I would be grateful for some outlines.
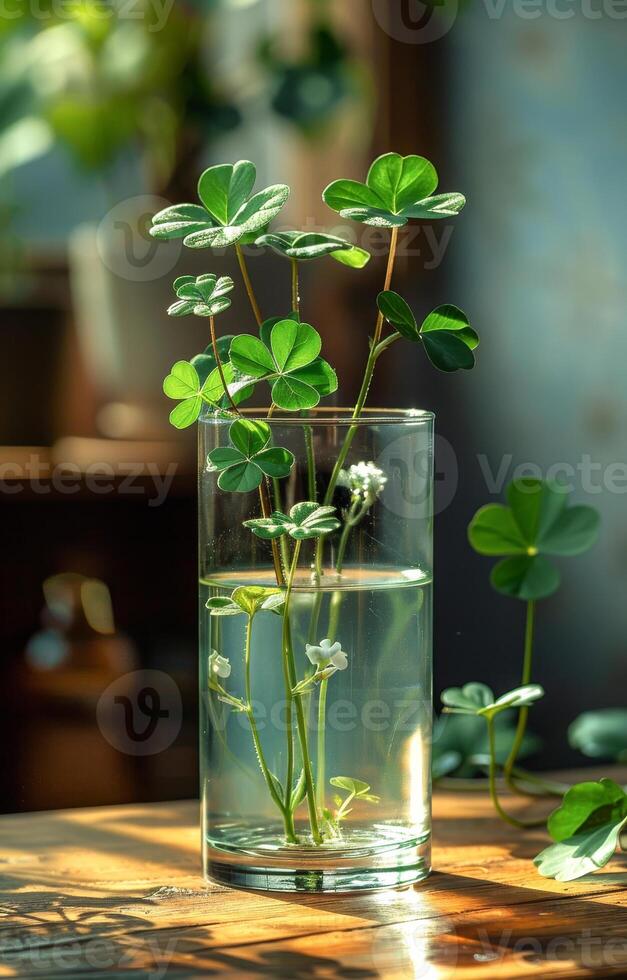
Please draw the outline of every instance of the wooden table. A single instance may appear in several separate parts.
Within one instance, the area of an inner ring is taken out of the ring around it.
[[[475,793],[437,793],[435,803],[434,874],[427,883],[412,889],[357,896],[292,896],[235,891],[204,883],[199,876],[199,838],[196,802],[136,805],[0,817],[0,977],[118,977],[127,972],[141,978],[225,977],[360,978],[482,978],[627,976],[627,863],[619,856],[604,871],[574,883],[563,884],[541,878],[529,860],[545,843],[541,830],[520,836],[494,818],[487,800]]]

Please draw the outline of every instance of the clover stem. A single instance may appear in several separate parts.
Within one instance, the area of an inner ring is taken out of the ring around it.
[[[296,685],[296,672],[292,646],[289,634],[289,605],[300,553],[301,541],[296,540],[287,586],[284,614],[284,634],[283,653],[286,664],[286,669],[290,684],[290,695],[295,705],[299,738],[305,782],[311,832],[314,842],[319,845],[323,842],[318,823],[315,788],[309,752],[306,721],[300,693],[292,696],[291,692]]]
[[[313,435],[311,426],[307,425],[303,427],[307,464],[308,499],[313,502],[317,502],[315,459],[313,441]]]
[[[295,843],[297,839],[295,834],[292,815],[281,799],[275,787],[266,762],[262,747],[252,706],[251,679],[250,669],[251,665],[251,643],[252,629],[254,617],[250,615],[247,620],[245,639],[245,694],[247,706],[247,713],[254,745],[261,771],[265,780],[271,797],[283,815],[286,836],[289,842]]]
[[[300,316],[300,306],[299,283],[299,271],[298,260],[295,258],[291,258],[292,282],[292,310]]]
[[[279,551],[276,540],[274,538],[271,542],[274,568],[277,585],[284,586],[285,580]],[[263,517],[267,519],[271,517],[271,504],[268,498],[268,491],[264,478],[259,486],[259,495],[261,508]]]
[[[535,600],[527,601],[524,647],[523,664],[521,680],[521,686],[527,686],[531,681],[532,662],[535,622]],[[517,788],[513,776],[513,769],[525,735],[529,711],[528,706],[520,707],[516,731],[513,744],[503,770],[505,780],[510,789],[516,791]]]
[[[546,819],[542,819],[527,821],[522,821],[508,814],[503,808],[499,800],[496,783],[496,772],[497,768],[495,738],[494,716],[486,716],[488,732],[489,750],[490,761],[489,766],[489,784],[490,796],[495,809],[500,818],[509,825],[519,829],[527,829],[542,826],[546,823]]]
[[[215,321],[212,315],[209,319],[212,347],[220,378],[227,398],[236,414],[241,414],[229,391],[225,376],[223,367],[218,349],[215,328]]]
[[[262,325],[262,318],[260,309],[255,296],[244,255],[240,245],[236,244],[235,248],[242,276],[246,290],[258,327]]]

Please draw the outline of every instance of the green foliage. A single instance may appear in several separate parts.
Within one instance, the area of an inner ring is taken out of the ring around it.
[[[289,516],[277,511],[273,512],[270,518],[262,518],[245,521],[244,525],[253,531],[256,536],[266,540],[277,539],[288,533],[294,540],[301,540],[317,538],[336,530],[340,527],[340,523],[334,515],[336,508],[332,506],[320,506],[315,502],[302,502],[294,505],[290,510]]]
[[[330,778],[329,782],[332,786],[342,789],[354,798],[376,803],[380,802],[380,797],[370,793],[371,786],[358,779],[345,776],[336,776]]]
[[[240,161],[233,165],[229,164],[211,167],[201,175],[198,186],[198,195],[203,205],[188,204],[176,205],[166,208],[154,216],[150,233],[153,237],[165,240],[183,237],[183,244],[191,248],[222,248],[235,244],[265,228],[283,207],[289,196],[289,186],[280,184],[268,187],[252,195],[256,174],[255,165],[249,161]]]
[[[457,713],[441,714],[435,721],[433,736],[433,755],[432,768],[433,778],[437,780],[443,776],[470,777],[486,770],[489,765],[490,749],[485,720],[482,716]],[[511,714],[503,712],[494,719],[495,760],[502,766],[510,755],[515,736],[515,727]],[[534,734],[526,733],[517,756],[520,760],[537,752],[541,745],[541,740]]]
[[[198,419],[204,402],[217,409],[219,400],[223,394],[221,382],[217,388],[212,374],[202,382],[194,365],[186,361],[178,361],[173,366],[169,374],[165,379],[163,385],[164,393],[170,398],[181,401],[170,413],[170,423],[177,428],[182,429],[190,426]]]
[[[216,596],[207,600],[206,607],[212,616],[230,616],[244,614],[252,618],[260,611],[267,611],[280,612],[284,603],[284,594],[278,589],[251,586],[235,588],[230,597],[222,596]]]
[[[594,508],[587,506],[568,506],[568,491],[558,484],[534,479],[525,479],[512,482],[506,492],[509,506],[490,504],[483,507],[476,513],[469,526],[468,535],[472,547],[483,556],[508,556],[494,567],[490,578],[494,588],[507,595],[529,601],[549,597],[560,585],[559,571],[544,555],[571,556],[585,552],[595,543],[599,528],[599,514]]]
[[[370,225],[390,228],[404,226],[410,219],[429,220],[456,216],[465,205],[465,199],[460,193],[433,195],[438,183],[437,173],[432,164],[424,158],[415,155],[403,157],[395,153],[388,153],[378,158],[371,166],[365,184],[352,180],[338,180],[331,183],[322,194],[327,205],[345,217]]]
[[[218,485],[223,491],[248,492],[259,487],[265,475],[274,478],[282,478],[288,475],[294,462],[294,455],[284,448],[268,446],[271,436],[270,427],[264,422],[242,419],[238,419],[230,425],[229,434],[231,446],[214,449],[207,457],[206,471],[219,473]]]
[[[547,826],[550,834],[555,843],[544,850],[536,857],[534,862],[543,876],[555,878],[560,881],[570,881],[597,870],[606,865],[614,854],[622,830],[627,823],[627,795],[621,787],[610,779],[602,779],[597,782],[583,782],[570,788],[565,795],[561,806],[550,815]]]
[[[608,758],[620,762],[627,762],[627,709],[612,708],[583,713],[569,726],[568,737],[570,745],[587,756],[594,758]]]
[[[305,410],[316,406],[323,395],[329,394],[337,389],[337,376],[328,363],[318,356],[321,348],[321,337],[310,324],[296,322],[293,318],[276,321],[271,328],[269,346],[260,339],[250,335],[241,335],[234,338],[230,348],[230,359],[233,367],[252,383],[263,380],[270,382],[273,403],[280,408],[289,411]]]
[[[285,231],[263,235],[254,242],[258,246],[269,246],[278,254],[288,258],[300,261],[306,261],[327,255],[353,268],[363,268],[370,260],[370,253],[339,237],[320,233],[310,233],[295,231]]]
[[[407,302],[399,294],[389,290],[379,294],[377,302],[381,313],[400,335],[414,342],[422,342],[426,352],[433,365],[440,370],[450,372],[462,369],[467,370],[474,367],[475,361],[473,350],[478,346],[479,340],[477,333],[471,328],[465,314],[455,306],[449,305],[440,306],[427,316],[420,329]]]
[[[171,305],[168,310],[168,315],[178,317],[193,314],[197,316],[215,316],[229,308],[232,303],[226,295],[234,289],[234,281],[228,276],[218,278],[215,274],[196,276],[183,276],[176,279],[173,285],[178,301]]]
[[[444,691],[441,696],[442,702],[445,706],[444,710],[448,713],[483,716],[490,719],[507,709],[529,706],[544,695],[543,687],[534,684],[526,685],[512,690],[496,699],[492,690],[487,685],[477,682],[471,682],[460,688],[451,688]]]

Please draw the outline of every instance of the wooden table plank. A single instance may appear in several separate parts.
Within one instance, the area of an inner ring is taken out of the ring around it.
[[[493,817],[487,799],[475,793],[438,792],[435,798],[434,874],[429,881],[410,889],[362,895],[288,895],[242,892],[204,883],[199,875],[198,805],[190,802],[64,811],[0,817],[0,977],[105,978],[132,975],[172,980],[194,976],[325,978],[418,977],[493,978],[627,976],[627,866],[620,856],[600,873],[567,885],[541,878],[529,860],[544,844],[542,830],[519,835]],[[529,804],[511,800],[512,812]]]

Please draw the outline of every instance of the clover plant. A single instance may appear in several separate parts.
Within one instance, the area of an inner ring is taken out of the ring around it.
[[[478,510],[467,529],[470,543],[479,554],[501,558],[491,571],[491,585],[502,594],[526,602],[526,615],[521,686],[497,698],[485,684],[474,682],[442,692],[443,713],[483,719],[487,729],[487,757],[474,760],[487,763],[489,788],[494,807],[501,818],[516,828],[533,827],[545,821],[525,821],[512,816],[502,807],[497,788],[497,774],[500,770],[509,788],[523,793],[538,792],[560,795],[566,790],[563,803],[549,818],[548,830],[555,843],[541,853],[535,861],[540,873],[566,882],[605,865],[614,852],[627,819],[627,794],[611,780],[582,783],[569,788],[550,783],[516,766],[527,737],[526,729],[529,709],[544,693],[542,688],[532,682],[532,663],[537,602],[552,596],[560,586],[560,571],[551,558],[580,555],[594,545],[599,529],[599,514],[590,506],[569,506],[569,492],[557,483],[532,479],[514,481],[506,490],[507,505],[490,504]],[[570,743],[589,754],[622,758],[627,749],[627,713],[617,710],[613,712],[584,715],[569,729]],[[450,738],[436,756],[436,774],[441,775],[458,768],[463,756]],[[506,740],[497,746],[496,719],[512,709],[519,711],[515,730],[508,729]]]
[[[388,477],[368,460],[344,468],[358,425],[349,426],[322,499],[318,496],[312,438],[305,414],[338,389],[337,373],[323,356],[321,334],[300,315],[299,264],[329,258],[353,271],[363,269],[371,258],[367,250],[335,234],[269,228],[289,198],[289,187],[280,183],[255,191],[256,168],[249,160],[210,167],[199,177],[197,202],[171,205],[154,216],[150,233],[159,240],[181,239],[187,248],[214,250],[234,249],[256,332],[218,333],[215,320],[228,312],[234,280],[211,270],[200,276],[182,275],[174,281],[175,298],[167,313],[173,317],[204,316],[209,324],[208,346],[188,361],[177,360],[163,383],[165,395],[178,402],[169,416],[173,426],[184,429],[202,415],[229,420],[228,443],[210,451],[205,470],[216,478],[216,492],[258,493],[259,515],[243,522],[272,557],[277,588],[246,587],[234,590],[230,596],[212,596],[206,604],[211,617],[245,616],[244,692],[232,691],[231,662],[216,649],[210,653],[210,691],[223,705],[247,717],[259,767],[270,797],[282,817],[287,842],[297,841],[293,813],[302,804],[307,803],[310,840],[317,845],[341,835],[341,825],[356,800],[374,804],[379,800],[366,783],[353,776],[332,776],[329,784],[345,793],[332,811],[325,804],[325,709],[327,685],[336,673],[347,668],[355,652],[343,650],[338,628],[342,591],[333,594],[327,636],[318,636],[321,589],[314,601],[307,644],[297,651],[291,634],[289,611],[303,541],[314,541],[313,581],[320,580],[326,540],[338,537],[333,570],[340,577],[349,535],[374,505]],[[401,227],[412,221],[454,218],[466,203],[461,193],[435,193],[439,179],[432,164],[421,156],[386,153],[373,163],[364,182],[336,180],[323,191],[323,201],[344,218],[389,230],[390,244],[383,287],[377,301],[372,337],[364,339],[365,368],[351,420],[359,422],[379,357],[399,339],[423,346],[432,365],[445,372],[473,367],[478,338],[464,313],[452,304],[423,313],[421,328],[407,302],[391,288]],[[286,762],[283,774],[274,773],[266,760],[250,685],[251,634],[257,617],[273,614],[282,618],[281,652],[286,698]],[[240,407],[260,386],[267,387],[270,400],[269,418],[277,410],[301,414],[306,451],[308,498],[283,511],[281,483],[289,477],[295,462],[292,452],[275,444],[268,420],[241,415]],[[242,246],[269,250],[290,264],[289,295],[269,317],[263,317]],[[319,684],[316,772],[312,763],[307,724],[308,698]],[[352,502],[344,514],[332,503],[337,485],[349,488]],[[301,764],[297,773],[296,742]]]

